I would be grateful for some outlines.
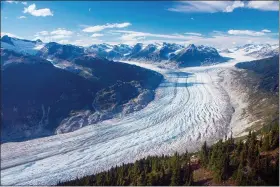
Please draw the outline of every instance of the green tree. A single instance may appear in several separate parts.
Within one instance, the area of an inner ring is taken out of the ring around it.
[[[208,149],[206,141],[205,140],[204,145],[203,143],[199,156],[200,154],[200,157],[201,163],[203,167],[207,167],[207,166],[209,163],[209,149]]]
[[[169,185],[173,186],[176,186],[180,185],[180,171],[179,156],[177,152],[176,152],[172,159],[172,169],[171,184]]]
[[[263,151],[268,151],[270,148],[270,144],[269,137],[270,136],[266,135],[264,136],[264,140],[262,148]]]

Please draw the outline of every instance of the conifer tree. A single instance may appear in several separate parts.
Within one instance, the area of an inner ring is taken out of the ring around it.
[[[205,141],[201,149],[200,153],[200,157],[201,163],[203,166],[203,167],[207,167],[208,163],[209,165],[209,159],[208,161],[209,157],[209,150],[207,146],[206,141]]]

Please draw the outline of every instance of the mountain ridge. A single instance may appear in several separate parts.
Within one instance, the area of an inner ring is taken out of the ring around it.
[[[46,59],[58,59],[70,61],[77,57],[84,55],[91,55],[106,58],[110,60],[130,60],[154,62],[161,62],[163,61],[173,63],[178,65],[178,67],[187,67],[192,66],[205,65],[215,63],[219,63],[227,60],[227,58],[222,57],[215,48],[201,45],[196,46],[192,44],[185,46],[173,43],[168,43],[164,42],[161,44],[158,43],[145,45],[142,43],[138,43],[132,46],[124,44],[113,45],[102,43],[104,44],[94,44],[88,47],[84,47],[67,44],[67,45],[54,42],[44,43],[40,41],[31,41],[19,39],[11,38],[13,37],[3,36],[1,40],[1,46],[5,49],[9,49],[14,50],[21,53],[34,55],[42,57]],[[19,46],[15,45],[12,47],[11,43],[15,43],[12,41],[21,41]],[[22,49],[24,45],[27,45],[29,50]]]

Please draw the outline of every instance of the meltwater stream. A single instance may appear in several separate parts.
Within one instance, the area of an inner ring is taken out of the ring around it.
[[[229,126],[233,110],[230,104],[229,97],[219,83],[221,78],[217,74],[225,68],[220,66],[177,69],[162,69],[154,65],[134,62],[125,62],[137,65],[157,71],[164,75],[165,80],[160,85],[156,91],[156,95],[155,100],[142,110],[128,115],[120,119],[115,119],[106,121],[93,125],[85,127],[74,132],[63,134],[17,143],[6,143],[1,145],[1,185],[52,185],[60,181],[68,180],[109,169],[113,166],[134,161],[149,155],[173,154],[175,151],[182,152],[188,149],[188,151],[194,151],[206,140],[209,142],[222,138],[230,131]]]

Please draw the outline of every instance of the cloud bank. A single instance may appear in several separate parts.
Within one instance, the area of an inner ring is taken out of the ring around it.
[[[231,12],[238,8],[257,9],[257,10],[266,11],[278,11],[279,9],[279,2],[277,1],[251,1],[247,2],[243,1],[184,1],[176,3],[175,4],[175,5],[167,10],[176,12],[195,13],[206,13],[227,12]]]
[[[98,25],[87,27],[84,29],[83,28],[83,32],[97,32],[101,31],[105,29],[119,28],[123,28],[127,27],[131,25],[131,23],[127,22],[123,22],[125,23],[108,23],[104,25]]]

